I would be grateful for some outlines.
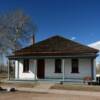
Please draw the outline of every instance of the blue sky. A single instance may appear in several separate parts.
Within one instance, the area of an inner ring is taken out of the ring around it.
[[[85,44],[89,44],[93,42],[98,41],[100,40],[100,0],[0,0],[0,13],[8,11],[15,9],[21,9],[27,14],[31,16],[33,20],[37,25],[38,27],[38,31],[36,34],[36,40],[38,41],[54,35],[61,35],[67,38],[69,38],[82,43]]]

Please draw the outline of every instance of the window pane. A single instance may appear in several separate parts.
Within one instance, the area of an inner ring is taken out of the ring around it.
[[[78,73],[79,72],[78,69],[79,71],[78,64],[78,59],[72,59],[72,73]]]
[[[23,72],[29,72],[29,59],[24,59],[23,70]]]
[[[61,73],[61,59],[56,59],[55,62],[55,73]]]

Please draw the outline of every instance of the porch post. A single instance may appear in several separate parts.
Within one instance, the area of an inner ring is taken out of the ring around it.
[[[63,76],[62,74],[63,78],[63,83],[65,79],[65,59],[62,59],[62,72]]]
[[[95,58],[92,58],[91,61],[91,72],[92,80],[96,80],[96,65]]]
[[[92,80],[96,80],[96,63],[94,58],[92,58],[91,61],[91,74]]]
[[[10,60],[8,58],[8,80],[10,80]]]
[[[91,58],[91,77],[93,81],[93,58]]]
[[[93,61],[94,73],[94,79],[96,82],[96,61],[95,57]]]
[[[18,65],[17,68],[18,66],[17,71],[17,79],[19,79],[19,59],[17,62]]]
[[[37,64],[35,64],[34,68],[35,66],[34,71],[35,69],[35,82],[36,80],[36,75],[37,77],[36,69]],[[35,63],[37,63],[36,61],[35,59]]]

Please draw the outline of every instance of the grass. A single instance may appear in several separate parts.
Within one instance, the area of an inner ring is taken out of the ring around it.
[[[62,84],[64,85],[59,84],[55,84],[55,85],[51,87],[51,89],[55,89],[64,90],[73,90],[86,91],[95,91],[100,92],[100,86],[96,86],[88,85],[81,85],[77,84],[79,85],[74,84],[76,85],[72,84]]]
[[[36,83],[7,83],[1,82],[0,84],[1,88],[2,86],[13,87],[19,87],[32,88],[34,87],[38,84]]]
[[[1,81],[2,80],[7,78],[7,72],[0,72],[0,85],[2,88],[2,86],[13,87],[19,87],[32,88],[36,86],[38,84],[36,82],[30,83],[24,83],[18,82],[20,83],[14,82],[15,83],[2,82]]]

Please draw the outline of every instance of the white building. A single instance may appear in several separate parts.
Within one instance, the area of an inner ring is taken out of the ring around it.
[[[34,80],[47,79],[54,80],[54,79],[58,80],[67,81],[69,80],[74,81],[79,80],[83,80],[87,77],[91,78],[91,80],[95,80],[96,78],[96,66],[95,61],[98,51],[98,50],[81,44],[68,39],[64,38],[60,36],[54,36],[39,42],[25,48],[20,49],[22,50],[15,51],[15,54],[8,57],[10,61],[11,60],[15,60],[15,79],[18,80]],[[10,74],[10,69],[9,72]]]

